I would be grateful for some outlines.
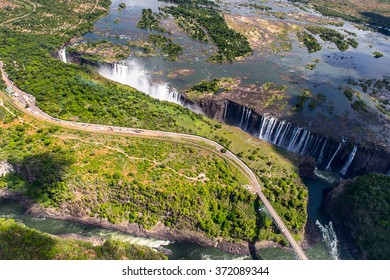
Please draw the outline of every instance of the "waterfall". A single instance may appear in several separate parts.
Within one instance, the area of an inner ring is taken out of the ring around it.
[[[321,149],[320,156],[319,154],[318,162],[321,163],[323,159],[325,147],[328,141],[328,139],[325,139],[324,143]]]
[[[228,100],[225,100],[225,104],[224,113],[223,120],[226,120],[227,111],[228,107]]]
[[[174,103],[184,106],[184,101],[182,96],[175,88],[171,88],[167,83],[158,83],[152,82],[146,71],[139,64],[134,61],[127,61],[120,63],[115,63],[112,68],[108,65],[101,66],[98,71],[103,76],[107,78],[123,84],[131,86],[157,99]]]
[[[328,163],[326,167],[326,170],[330,170],[331,164],[333,160],[336,156],[341,147],[342,143],[340,142],[338,147]]]
[[[65,63],[67,63],[66,48],[62,48],[64,49],[60,49],[58,52],[58,55],[61,61]]]
[[[350,154],[348,159],[342,168],[340,172],[341,172],[341,174],[345,175],[356,154],[357,150],[357,146],[356,144],[353,148],[353,149]]]
[[[329,248],[331,257],[335,260],[339,260],[338,241],[335,230],[334,230],[332,222],[329,222],[329,225],[327,225],[323,226],[317,219],[315,223],[318,226],[322,234],[324,240],[328,248]]]

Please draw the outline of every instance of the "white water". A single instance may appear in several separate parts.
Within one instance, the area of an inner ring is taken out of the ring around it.
[[[342,168],[340,172],[341,172],[341,174],[345,175],[349,167],[354,159],[355,156],[357,151],[357,146],[355,145],[351,153],[350,154],[348,159]]]
[[[342,143],[340,143],[337,149],[332,157],[328,163],[327,168],[326,166],[326,170],[330,170],[330,167],[333,160],[336,156],[341,147]]]
[[[65,63],[67,63],[66,48],[62,48],[64,49],[60,49],[58,52],[58,55],[61,61]]]
[[[14,171],[14,170],[11,164],[10,164],[6,161],[0,161],[0,176],[3,176],[9,173]]]
[[[128,85],[151,96],[152,97],[160,100],[167,101],[178,104],[184,106],[184,103],[181,95],[175,88],[171,88],[167,83],[162,83],[152,82],[150,77],[145,69],[140,65],[132,60],[119,63],[115,63],[113,67],[107,65],[99,67],[99,74],[107,78],[122,84]]]
[[[342,179],[335,173],[329,172],[331,171],[327,171],[319,170],[316,166],[314,173],[317,177],[326,181],[332,184],[338,183],[341,182]]]
[[[124,242],[128,242],[134,244],[146,246],[152,248],[156,248],[170,244],[170,241],[161,240],[157,240],[152,238],[148,238],[136,237],[126,234],[118,232],[109,231],[101,230],[96,235],[104,239],[116,239]]]
[[[331,223],[330,221],[328,225],[322,225],[317,219],[315,224],[319,227],[319,228],[322,234],[324,240],[329,250],[330,256],[331,254],[332,259],[337,260],[339,259],[338,241],[335,230],[334,230],[332,222]]]

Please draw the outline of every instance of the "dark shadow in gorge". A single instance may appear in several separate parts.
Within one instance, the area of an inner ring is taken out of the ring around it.
[[[10,182],[9,186],[13,189],[13,183],[19,181],[19,184],[23,184],[23,189],[29,197],[39,202],[52,202],[56,203],[60,202],[62,196],[66,190],[66,185],[62,184],[64,176],[69,167],[74,161],[73,156],[63,153],[43,152],[45,153],[25,156],[23,159],[14,161],[9,159],[13,166],[16,174],[12,174],[9,176]]]

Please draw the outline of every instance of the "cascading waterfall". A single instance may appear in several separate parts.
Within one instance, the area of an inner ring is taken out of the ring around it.
[[[342,145],[342,143],[339,143],[339,145],[335,152],[328,163],[326,167],[326,170],[330,170],[331,166],[331,165],[333,161],[340,149]]]
[[[319,153],[319,158],[318,162],[321,162],[324,156],[325,148],[328,142],[327,138],[324,136],[320,136],[301,127],[295,127],[290,123],[286,121],[280,121],[276,118],[268,115],[264,115],[261,117],[258,138],[271,143],[290,152],[317,158]]]
[[[62,48],[64,49],[60,49],[58,52],[58,55],[61,61],[65,63],[67,63],[66,48]]]
[[[147,73],[139,64],[134,61],[128,61],[120,63],[115,63],[112,68],[108,65],[104,65],[99,68],[99,74],[107,78],[123,84],[131,86],[157,99],[174,103],[184,106],[184,101],[182,96],[176,89],[172,88],[171,89],[167,83],[155,83],[151,82],[150,78]]]
[[[328,248],[329,248],[330,254],[334,260],[338,260],[339,258],[338,241],[336,233],[331,222],[330,221],[328,225],[322,225],[317,219],[315,223],[318,226],[322,234],[324,240]]]
[[[358,147],[356,146],[358,145],[355,145],[348,158],[348,159],[342,168],[340,172],[341,174],[345,175],[349,167],[354,159],[355,156],[357,152]]]

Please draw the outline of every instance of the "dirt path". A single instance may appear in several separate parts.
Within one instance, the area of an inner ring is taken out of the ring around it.
[[[4,25],[5,24],[11,23],[11,22],[25,18],[29,16],[34,12],[36,11],[36,4],[33,3],[27,0],[21,0],[32,5],[33,7],[33,11],[21,16],[13,18],[3,22],[3,23],[0,24],[0,26]]]

